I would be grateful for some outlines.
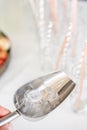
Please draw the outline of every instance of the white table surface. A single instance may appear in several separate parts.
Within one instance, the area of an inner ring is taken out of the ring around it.
[[[12,51],[10,63],[8,68],[4,74],[0,77],[0,105],[2,105],[6,107],[12,111],[16,110],[15,109],[13,102],[13,96],[18,87],[27,82],[43,74],[40,68],[39,53],[39,39],[36,28],[35,29],[34,19],[32,19],[31,11],[27,4],[27,2],[23,5],[22,1],[20,5],[19,6],[18,0],[10,0],[6,1],[7,0],[0,0],[0,27],[3,31],[7,33],[10,38],[12,42]],[[21,117],[14,121],[13,122],[13,126],[14,130],[54,130],[52,129],[59,130],[87,130],[87,113],[83,114],[76,114],[72,112],[71,101],[70,103],[69,97],[68,99],[54,111],[45,118],[43,120],[35,122],[27,121]],[[16,10],[15,12],[15,8],[16,6]],[[24,14],[24,15],[21,14],[25,13]],[[8,2],[8,1],[9,1],[9,5]],[[23,10],[24,7],[24,12]]]

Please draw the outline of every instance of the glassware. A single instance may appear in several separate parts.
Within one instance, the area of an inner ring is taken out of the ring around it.
[[[71,100],[73,105],[72,106],[73,111],[78,113],[79,112],[86,112],[87,104],[86,99],[87,101],[87,97],[85,91],[86,93],[86,80],[87,74],[86,70],[87,70],[86,53],[85,49],[86,49],[87,40],[85,40],[87,36],[87,29],[86,31],[87,25],[87,20],[85,16],[85,11],[87,6],[87,2],[85,1],[78,1],[78,8],[77,23],[76,39],[76,52],[75,57],[70,64],[71,68],[71,75],[72,79],[76,82],[77,86],[74,92],[73,93]]]
[[[55,70],[62,70],[66,72],[68,74],[76,81],[77,85],[78,86],[76,91],[74,94],[76,95],[74,99],[77,100],[77,98],[76,98],[79,92],[79,89],[78,91],[80,84],[78,83],[80,80],[80,73],[77,75],[78,71],[81,71],[80,68],[77,72],[77,70],[76,66],[78,66],[79,58],[81,58],[80,55],[82,51],[83,45],[83,43],[82,43],[87,36],[87,29],[85,29],[87,25],[86,26],[87,21],[86,17],[84,18],[86,10],[86,2],[80,1],[75,0],[71,1],[61,0],[55,1],[53,5],[53,8],[55,5],[55,8],[54,10],[52,7],[52,10],[51,10],[52,0],[50,0],[50,4],[48,1],[43,0],[38,3],[37,1],[38,7],[38,17],[40,22],[39,23],[39,32],[41,40],[40,45],[41,50],[41,54],[42,70],[50,71]],[[54,19],[55,17],[55,20],[52,19],[52,15]],[[83,92],[85,88],[83,86]],[[82,95],[86,95],[84,93],[84,91]],[[66,9],[66,5],[67,6],[67,10]],[[68,10],[69,13],[66,11]],[[55,4],[56,1],[56,7]],[[56,22],[53,21],[57,20],[56,21]],[[80,65],[79,65],[80,67],[82,66]],[[85,76],[84,79],[85,81]],[[75,104],[74,105],[76,108]],[[55,16],[56,14],[56,18]],[[56,26],[56,30],[55,28]]]
[[[61,42],[62,42],[66,33],[66,31],[68,27],[67,25],[69,25],[69,17],[68,17],[70,12],[69,9],[70,4],[69,2],[65,0],[66,1],[54,0],[40,0],[38,3],[38,0],[34,1],[34,0],[31,2],[31,0],[30,0],[31,6],[32,8],[34,13],[33,13],[36,18],[37,23],[39,31],[40,39],[41,61],[42,67],[42,71],[44,71],[48,72],[54,70],[56,62],[57,56],[61,46]],[[37,13],[34,12],[36,11]]]
[[[87,41],[85,41],[85,46],[83,43],[84,47],[82,48],[82,52],[80,56],[78,57],[79,61],[79,62],[76,67],[74,65],[75,69],[73,70],[74,74],[73,76],[75,81],[76,81],[77,85],[77,87],[74,93],[73,94],[73,99],[72,97],[73,103],[73,110],[76,112],[83,112],[87,111],[87,101],[86,90],[87,92],[86,82],[87,78],[86,80],[87,76],[86,77],[87,73],[87,70],[86,72],[87,68]]]

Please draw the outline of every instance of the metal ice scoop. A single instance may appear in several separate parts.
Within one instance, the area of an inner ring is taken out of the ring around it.
[[[37,120],[42,118],[53,110],[68,96],[75,86],[75,83],[63,72],[56,72],[49,74],[45,76],[41,77],[26,84],[17,90],[14,96],[14,101],[15,107],[18,109],[15,112],[11,113],[4,117],[5,118],[0,119],[0,126],[1,126],[13,120],[21,115],[28,119],[32,119]]]

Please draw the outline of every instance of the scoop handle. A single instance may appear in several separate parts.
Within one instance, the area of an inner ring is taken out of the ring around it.
[[[20,114],[17,110],[7,115],[0,119],[0,127],[10,122],[20,116]]]

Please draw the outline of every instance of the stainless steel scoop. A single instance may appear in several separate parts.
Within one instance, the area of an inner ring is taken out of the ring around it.
[[[45,76],[41,77],[26,84],[17,90],[14,96],[14,101],[15,107],[18,109],[15,112],[11,113],[4,117],[5,118],[0,119],[0,126],[1,126],[13,120],[21,115],[28,119],[32,119],[37,120],[42,118],[52,111],[53,110],[68,96],[75,86],[75,83],[63,72],[55,72],[50,74],[49,74]]]

